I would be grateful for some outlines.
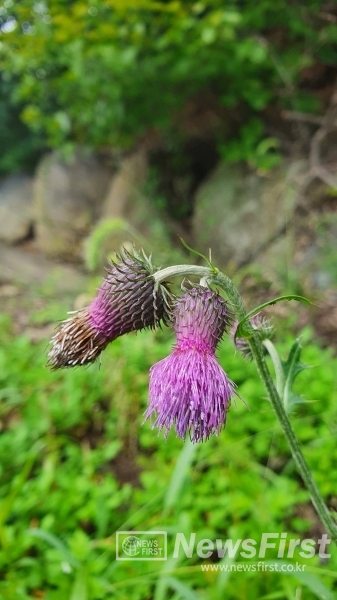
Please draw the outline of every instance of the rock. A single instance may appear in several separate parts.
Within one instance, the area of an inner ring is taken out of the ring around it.
[[[272,246],[284,235],[287,223],[293,212],[296,198],[296,190],[295,181],[298,173],[306,167],[301,160],[290,167],[285,164],[262,176],[250,171],[241,164],[220,164],[207,181],[198,189],[192,225],[195,248],[208,255],[208,249],[211,248],[214,262],[220,266],[235,269],[256,260],[258,264],[261,257],[267,253],[272,255]],[[270,264],[271,273],[276,265]],[[277,250],[276,259],[280,256]]]
[[[301,274],[301,282],[305,289],[321,291],[326,290],[337,285],[336,262],[337,224],[337,208],[335,198],[332,196],[322,194],[318,202],[313,206],[309,204],[311,210],[302,215],[295,221],[294,250],[294,257],[293,261],[296,272]]]
[[[100,215],[103,201],[107,192],[112,173],[111,169],[103,165],[95,154],[78,151],[71,160],[65,161],[55,152],[42,159],[37,171],[35,183],[35,192],[34,199],[36,219],[36,238],[39,249],[49,256],[67,259],[77,259],[81,257],[81,242]]]
[[[0,297],[7,298],[14,297],[18,295],[19,294],[19,290],[17,286],[10,284],[0,284]]]
[[[8,290],[16,283],[32,286],[38,286],[42,285],[46,288],[49,286],[53,291],[53,293],[78,293],[87,287],[87,280],[85,276],[70,265],[58,265],[43,256],[32,252],[28,252],[18,247],[12,248],[0,243],[0,282],[5,282],[0,295],[4,295],[4,288],[9,296]],[[12,282],[11,285],[6,282]]]
[[[164,254],[169,245],[169,236],[164,222],[142,188],[148,177],[148,164],[146,151],[141,149],[123,160],[117,173],[112,179],[104,204],[102,212],[102,218],[85,245],[86,260],[89,268],[101,267],[108,256],[119,250],[122,245],[128,247],[133,244],[140,246],[150,253],[154,250],[158,256],[158,246]],[[99,249],[95,240],[99,240]],[[162,261],[162,255],[158,260]]]
[[[17,174],[15,175],[10,175],[3,180],[0,186],[0,240],[10,244],[14,244],[25,239],[30,234],[33,220],[33,205],[32,201],[33,195],[33,189],[32,178],[26,175]]]
[[[148,173],[148,166],[147,155],[144,150],[139,150],[122,161],[119,170],[112,180],[106,197],[104,203],[102,214],[102,218],[124,218],[132,220],[132,214],[137,213],[136,206],[138,204],[140,188],[146,181]],[[139,215],[141,219],[145,221],[145,218]]]

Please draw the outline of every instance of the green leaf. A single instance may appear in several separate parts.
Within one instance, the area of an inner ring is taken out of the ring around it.
[[[335,600],[335,594],[328,589],[323,583],[320,578],[316,576],[311,573],[304,571],[298,571],[294,570],[294,564],[287,561],[280,560],[270,561],[269,560],[264,562],[267,564],[277,564],[280,568],[284,566],[286,570],[290,564],[292,566],[292,570],[288,570],[284,571],[287,577],[291,576],[300,581],[304,585],[311,590],[314,595],[322,600]]]
[[[12,488],[10,492],[5,499],[1,502],[0,507],[0,540],[3,547],[7,547],[7,542],[6,531],[4,527],[4,524],[10,513],[15,500],[17,496],[20,492],[29,476],[37,457],[37,448],[41,449],[40,448],[40,444],[36,444],[34,448],[29,454],[26,463],[17,477],[13,484]]]
[[[205,260],[209,267],[213,272],[213,273],[217,273],[219,271],[218,270],[210,261],[206,256],[192,248],[186,243],[182,237],[178,236],[180,240],[184,247],[190,251],[194,254],[200,257],[204,260]]]
[[[167,585],[179,594],[179,597],[185,600],[200,600],[200,595],[195,592],[189,587],[177,579],[170,576],[166,578]]]
[[[281,591],[273,592],[269,594],[268,592],[268,594],[261,597],[260,596],[260,600],[276,600],[280,599],[284,600],[284,592],[283,590]]]
[[[313,303],[308,299],[304,297],[297,295],[284,295],[264,303],[260,305],[248,312],[245,316],[239,323],[234,337],[234,341],[238,338],[248,338],[252,337],[253,332],[252,328],[245,328],[244,326],[247,321],[252,317],[268,306],[273,305],[284,300],[290,301],[293,300],[301,302],[306,304],[313,305]]]
[[[294,393],[292,389],[295,380],[298,374],[310,367],[300,362],[302,347],[299,339],[296,339],[291,348],[288,357],[286,361],[281,361],[275,347],[270,340],[264,340],[263,344],[267,350],[272,360],[274,366],[276,378],[276,389],[283,402],[286,411],[288,414],[295,405],[307,403],[310,402]]]
[[[232,572],[230,568],[222,570],[221,567],[216,582],[216,592],[218,596],[223,593],[227,585],[228,581],[231,576]],[[219,564],[222,565],[233,565],[236,560],[236,556],[231,557],[226,554]]]
[[[302,348],[299,338],[292,344],[287,361],[283,361],[282,363],[284,378],[283,403],[286,410],[288,413],[295,404],[304,403],[307,402],[296,395],[292,391],[293,384],[298,374],[304,370],[306,370],[308,367],[300,362]]]
[[[192,443],[188,438],[179,456],[165,496],[164,503],[164,513],[175,505],[179,497],[183,485],[186,479],[193,459],[199,445]]]
[[[164,564],[160,574],[157,580],[156,587],[154,593],[153,600],[166,600],[167,594],[167,590],[170,586],[168,574],[175,570],[181,559],[180,557],[174,557],[170,556]]]
[[[69,600],[88,600],[87,587],[87,573],[85,569],[80,569],[77,573],[76,577],[71,593]]]
[[[284,372],[282,363],[280,359],[277,351],[273,343],[268,339],[262,341],[264,346],[267,350],[272,360],[275,372],[276,378],[276,388],[278,393],[282,398],[284,390]]]
[[[68,549],[59,538],[52,534],[39,528],[29,529],[27,533],[30,535],[46,542],[60,552],[63,556],[71,565],[75,567],[79,567],[80,565],[79,561],[72,555]]]

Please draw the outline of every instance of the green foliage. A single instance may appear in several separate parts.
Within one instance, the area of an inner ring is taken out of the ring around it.
[[[90,271],[94,271],[99,266],[102,261],[102,258],[107,258],[101,256],[102,252],[102,246],[105,240],[111,233],[123,231],[131,234],[138,243],[146,248],[147,240],[136,230],[132,226],[122,219],[105,219],[96,226],[86,241],[85,250],[85,262],[87,267]]]
[[[296,560],[307,565],[306,571],[298,574],[201,571],[201,565],[208,563],[195,556],[190,559],[180,556],[165,563],[115,561],[115,530],[167,530],[171,558],[175,532],[197,533],[197,539],[260,538],[263,532],[289,532],[290,537],[311,537],[317,525],[315,514],[292,462],[285,442],[252,364],[235,354],[229,338],[220,347],[219,358],[250,410],[238,399],[230,411],[227,426],[220,436],[200,445],[184,444],[171,432],[166,442],[148,423],[141,424],[147,401],[148,368],[170,351],[172,341],[169,331],[148,332],[122,337],[109,346],[99,363],[86,368],[50,373],[45,368],[45,342],[34,345],[24,336],[13,337],[10,321],[2,317],[0,323],[0,413],[2,432],[0,439],[0,597],[6,600],[45,597],[51,600],[149,599],[223,597],[241,600],[256,598],[298,598],[299,590],[306,599],[331,598],[336,584],[337,554],[333,548],[328,565],[320,566],[317,558],[304,559],[295,554],[292,565]],[[296,406],[293,412],[293,424],[321,490],[326,497],[333,497],[337,484],[335,439],[337,424],[335,376],[336,358],[312,343],[303,349],[302,360],[314,367],[302,372],[294,383],[294,393],[305,396],[312,403]],[[291,335],[284,333],[280,352],[285,357],[291,345]],[[270,560],[282,562],[271,549]],[[237,560],[224,558],[221,564]]]
[[[261,168],[269,168],[278,161],[276,140],[265,136],[261,122],[256,116],[266,107],[275,104],[297,110],[319,110],[320,106],[313,96],[298,89],[299,74],[316,59],[327,64],[336,64],[336,24],[326,24],[319,16],[324,0],[311,0],[301,3],[294,3],[283,0],[248,2],[212,0],[208,3],[176,0],[140,0],[129,2],[122,0],[75,0],[70,3],[60,0],[51,0],[47,3],[25,0],[17,3],[7,3],[1,14],[4,31],[1,54],[1,66],[7,77],[12,78],[17,100],[24,104],[22,119],[36,132],[46,131],[50,145],[58,146],[75,142],[96,147],[115,145],[128,146],[151,128],[158,128],[170,135],[173,126],[177,128],[177,116],[188,101],[194,101],[202,91],[211,92],[225,120],[218,133],[223,155],[230,160],[244,159]],[[239,140],[226,147],[226,111],[234,109],[244,124]]]
[[[20,121],[19,115],[23,107],[22,105],[15,105],[12,99],[12,95],[15,87],[15,83],[9,80],[5,75],[0,73],[0,137],[1,141],[0,154],[0,175],[20,170],[27,171],[31,171],[34,167],[44,147],[45,143],[42,135],[33,135],[26,125]]]
[[[220,145],[220,152],[223,159],[228,162],[235,162],[243,160],[255,168],[264,170],[268,170],[277,165],[281,159],[281,155],[278,151],[279,143],[277,139],[269,137],[264,137],[264,126],[262,120],[257,118],[253,118],[243,125],[239,133],[238,137],[228,143]]]

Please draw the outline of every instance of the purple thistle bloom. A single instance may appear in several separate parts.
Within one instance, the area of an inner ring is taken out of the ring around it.
[[[218,363],[215,354],[216,348],[224,333],[231,323],[231,313],[226,303],[217,293],[203,287],[195,287],[186,293],[177,300],[173,315],[177,343],[169,356],[155,364],[150,371],[149,406],[145,414],[145,418],[155,415],[155,420],[152,427],[158,426],[159,430],[166,429],[166,435],[174,423],[178,437],[184,438],[189,430],[191,441],[196,442],[208,439],[212,433],[218,435],[225,423],[232,396],[235,392],[235,385],[227,376]]]
[[[112,261],[107,270],[107,274],[96,297],[90,305],[75,313],[59,325],[51,341],[52,346],[48,355],[48,365],[53,369],[83,365],[91,363],[97,358],[107,345],[121,335],[146,328],[154,328],[162,322],[168,323],[170,319],[170,295],[165,283],[156,285],[153,275],[155,269],[144,253],[140,254],[135,252],[131,254],[123,249],[118,263]]]

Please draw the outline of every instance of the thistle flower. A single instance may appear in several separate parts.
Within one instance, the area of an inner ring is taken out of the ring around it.
[[[173,315],[173,321],[177,341],[172,354],[155,364],[150,371],[149,406],[145,414],[145,418],[155,415],[155,420],[152,427],[158,426],[159,430],[166,429],[166,435],[174,423],[178,437],[184,438],[189,430],[191,441],[196,442],[208,439],[212,433],[218,435],[225,422],[235,386],[217,362],[214,351],[231,321],[231,313],[225,301],[215,292],[205,288],[194,287],[177,300]]]
[[[123,249],[119,257],[120,263],[111,261],[107,269],[107,274],[100,288],[96,297],[88,307],[74,313],[59,325],[51,341],[51,348],[48,354],[48,364],[53,370],[64,367],[69,367],[88,364],[94,361],[111,341],[124,334],[146,328],[154,328],[163,322],[168,323],[170,319],[170,295],[166,283],[156,284],[153,274],[156,270],[144,253],[138,253],[134,251],[130,253]]]
[[[262,317],[259,313],[250,319],[249,323],[255,333],[258,333],[261,342],[262,340],[271,338],[273,334],[273,327],[269,319]],[[230,335],[237,349],[245,358],[252,359],[251,349],[247,338],[235,338],[236,330],[237,332],[238,322],[236,321],[230,331]]]

